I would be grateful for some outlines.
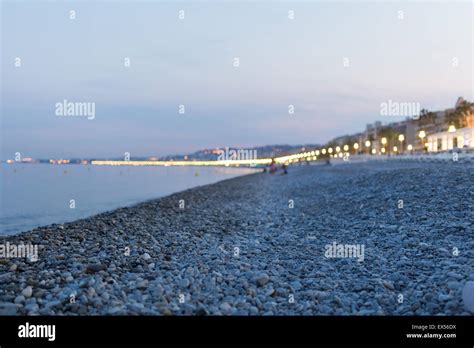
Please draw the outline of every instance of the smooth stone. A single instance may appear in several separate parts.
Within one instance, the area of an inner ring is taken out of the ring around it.
[[[453,300],[451,301],[450,301],[446,304],[445,308],[449,310],[453,310],[457,308],[458,304],[458,302]]]
[[[28,298],[32,296],[32,288],[31,286],[27,286],[24,290],[23,288],[22,295],[26,298]]]
[[[426,305],[426,309],[427,309],[429,313],[434,314],[438,312],[439,310],[439,306],[436,304],[431,302]]]
[[[58,307],[62,305],[62,302],[58,300],[52,300],[54,301],[47,302],[45,305],[45,307],[49,308],[54,307]]]
[[[225,313],[230,313],[232,310],[232,308],[229,303],[225,302],[220,305],[220,309]]]
[[[269,289],[265,292],[265,296],[272,296],[275,292],[276,291],[272,288],[270,289]]]
[[[382,282],[385,287],[391,290],[394,290],[395,288],[392,282],[388,281],[384,281]]]
[[[329,306],[325,304],[320,306],[320,309],[323,314],[331,314],[332,312],[332,308]]]
[[[136,285],[136,288],[139,289],[143,290],[147,288],[148,286],[148,280],[141,280],[143,281],[139,281]]]
[[[123,311],[123,307],[118,307],[118,306],[116,307],[112,307],[107,310],[107,314],[110,315],[115,315]]]
[[[459,282],[451,281],[449,282],[448,283],[448,288],[451,290],[456,290],[460,287],[460,283]]]
[[[91,287],[87,290],[87,296],[90,298],[94,297],[96,294],[95,288]]]
[[[302,287],[302,285],[300,281],[296,280],[297,281],[292,281],[290,284],[292,288],[296,291],[300,290]]]
[[[268,275],[264,273],[261,274],[254,278],[256,283],[259,287],[262,287],[268,283],[270,279]]]
[[[18,310],[21,306],[19,304],[9,303],[0,303],[0,315],[10,316],[12,315],[16,315]]]
[[[89,264],[88,266],[87,264],[86,271],[88,273],[95,273],[104,270],[106,270],[106,266],[102,264]]]
[[[144,309],[144,305],[141,303],[130,303],[132,304],[127,304],[127,308],[131,311],[137,313],[142,312]]]
[[[38,304],[34,303],[29,303],[24,306],[24,310],[28,312],[28,314],[34,313],[38,312],[39,308]]]
[[[259,313],[259,311],[257,307],[253,306],[252,305],[249,309],[251,315],[255,315]]]
[[[190,283],[190,281],[189,280],[185,278],[186,279],[182,279],[180,280],[178,285],[183,288],[185,288],[189,287]]]
[[[201,305],[197,310],[195,314],[195,315],[200,316],[204,316],[209,314],[207,310]]]
[[[438,296],[438,300],[442,302],[444,302],[448,301],[452,299],[452,296],[451,295],[441,294]]]
[[[460,280],[462,280],[464,277],[461,275],[452,271],[451,271],[447,273],[447,276],[450,277]]]
[[[474,313],[474,281],[467,281],[463,288],[462,295],[462,299],[464,304],[464,308],[469,312]]]
[[[23,303],[24,301],[25,303],[25,297],[22,295],[20,295],[16,297],[14,301],[14,303],[19,304]]]
[[[314,295],[318,300],[319,301],[325,300],[325,299],[329,297],[329,293],[324,291],[316,291],[315,290]]]

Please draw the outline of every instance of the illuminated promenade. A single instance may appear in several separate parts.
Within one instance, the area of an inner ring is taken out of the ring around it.
[[[193,161],[191,160],[185,161],[131,161],[133,160],[127,161],[117,161],[99,160],[91,161],[91,165],[111,165],[116,166],[120,165],[135,166],[219,166],[252,165],[263,165],[271,163],[271,159],[257,159],[253,160],[241,160],[211,161]]]
[[[155,161],[143,161],[123,160],[119,161],[115,160],[97,160],[91,161],[91,165],[108,165],[147,166],[219,166],[264,165],[271,164],[273,158],[261,158],[263,159],[223,160],[204,161],[198,160],[182,160],[174,161],[176,160],[162,161],[157,160]],[[321,152],[324,156],[326,153],[331,154],[335,151],[338,152],[333,155],[335,156],[329,155],[334,158],[338,157],[341,158],[350,156],[350,152],[340,152],[339,149],[336,150],[330,149],[316,150],[277,157],[274,158],[275,162],[280,164],[287,163],[292,163],[302,161],[314,161],[318,159]]]
[[[334,163],[343,162],[352,162],[390,160],[439,161],[469,161],[474,162],[474,153],[461,153],[457,154],[447,153],[427,153],[399,154],[390,156],[382,154],[353,154],[340,152],[333,155],[318,157],[320,150],[313,151],[273,158],[277,164],[295,164],[299,162],[313,162],[330,158]],[[99,160],[91,161],[92,165],[130,166],[224,166],[250,166],[267,165],[271,164],[272,158],[266,158],[253,160],[199,161],[188,160],[176,161],[119,161]]]

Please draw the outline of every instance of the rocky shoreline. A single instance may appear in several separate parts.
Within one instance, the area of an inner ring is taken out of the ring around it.
[[[0,244],[38,244],[38,261],[21,258],[0,258],[0,315],[471,315],[474,310],[473,300],[474,276],[474,165],[469,163],[406,163],[392,162],[289,167],[289,175],[251,174],[188,190],[166,197],[69,223],[38,228],[15,236],[0,237]],[[338,245],[360,247],[355,255],[335,252]]]

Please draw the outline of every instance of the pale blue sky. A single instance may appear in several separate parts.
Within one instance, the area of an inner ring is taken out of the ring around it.
[[[434,110],[451,107],[459,95],[473,100],[472,2],[337,2],[264,2],[234,1],[219,3],[209,1],[157,2],[19,2],[7,1],[2,3],[1,77],[2,87],[2,159],[11,158],[15,152],[34,157],[111,157],[130,152],[132,156],[184,153],[207,147],[233,147],[285,143],[295,144],[325,142],[336,136],[363,130],[366,124],[378,119],[388,123],[401,117],[380,117],[380,103],[388,100],[420,102],[422,107]],[[95,120],[55,117],[55,103],[63,100],[96,102]],[[186,106],[186,115],[177,114],[180,103]],[[240,57],[240,68],[233,68],[233,57]],[[288,104],[295,104],[295,115],[288,115]],[[14,67],[15,57],[22,57],[22,67]],[[179,9],[185,9],[185,20],[178,20]],[[131,68],[125,68],[122,61],[130,56]],[[76,10],[76,20],[69,20],[69,10]],[[295,10],[295,20],[288,20],[288,10]],[[350,67],[343,68],[343,57],[349,57]],[[457,57],[460,66],[452,67],[452,57]],[[404,20],[398,20],[398,10],[403,10]]]

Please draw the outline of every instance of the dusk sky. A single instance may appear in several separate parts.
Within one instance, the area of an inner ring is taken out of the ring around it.
[[[219,4],[211,1],[157,2],[19,2],[2,2],[1,73],[1,153],[2,159],[13,158],[15,153],[39,158],[66,157],[121,157],[125,151],[134,156],[161,155],[192,152],[198,149],[216,147],[248,147],[270,144],[323,143],[336,136],[365,130],[365,124],[380,120],[386,124],[406,117],[380,116],[380,104],[389,100],[404,102],[419,102],[424,109],[439,110],[452,107],[459,95],[473,101],[472,2],[357,2],[260,2],[232,1]],[[59,117],[55,115],[55,104],[64,100],[75,102],[94,102],[96,110],[95,120],[84,117]],[[288,115],[288,104],[295,105],[295,114]],[[185,114],[178,114],[179,104],[185,105]],[[123,67],[126,56],[130,58],[131,67]],[[21,67],[15,67],[15,57],[21,57]],[[70,10],[76,10],[76,19],[70,20]],[[343,67],[343,57],[349,58],[349,67]],[[177,13],[185,9],[185,18],[180,20]],[[232,66],[236,57],[240,59],[239,68]],[[288,10],[294,10],[294,20],[288,18]],[[453,67],[453,57],[460,63]],[[400,9],[405,17],[399,20]]]

